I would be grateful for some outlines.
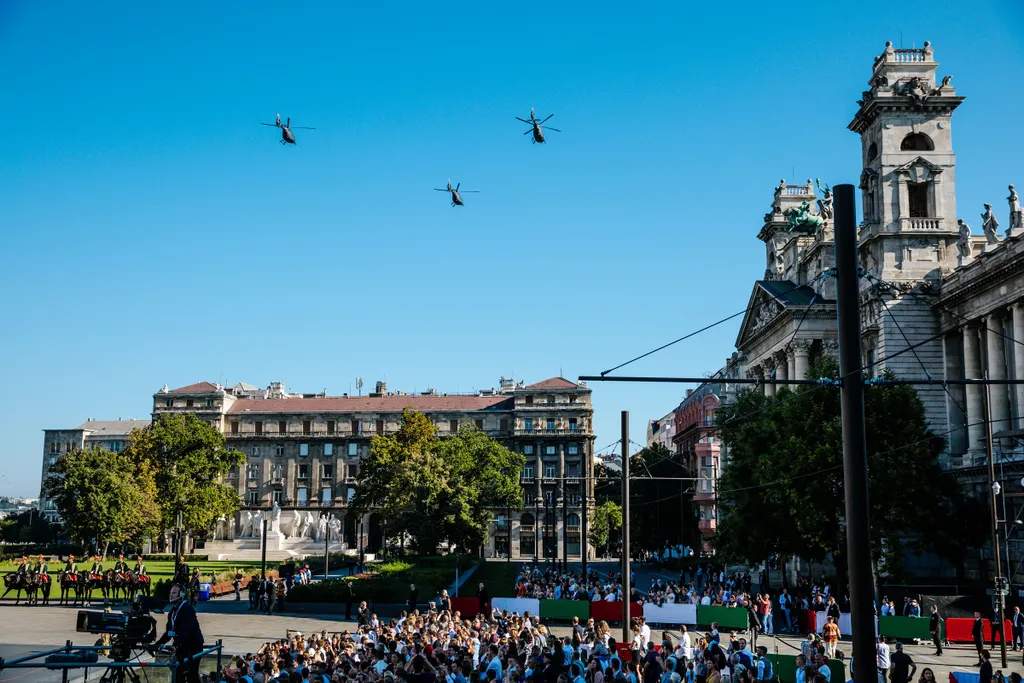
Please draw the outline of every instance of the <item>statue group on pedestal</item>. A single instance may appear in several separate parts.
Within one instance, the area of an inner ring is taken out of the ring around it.
[[[1024,211],[1021,206],[1020,200],[1013,184],[1008,186],[1010,194],[1007,199],[1009,207],[1009,223],[1005,233],[1006,238],[1018,236],[1020,230],[1024,229]],[[982,222],[982,229],[986,238],[986,243],[983,248],[982,254],[988,246],[998,244],[999,240],[997,233],[999,223],[990,204],[985,203],[981,214]],[[958,266],[962,265],[972,256],[971,235],[971,227],[962,219],[957,220],[959,234],[957,242],[958,258]]]

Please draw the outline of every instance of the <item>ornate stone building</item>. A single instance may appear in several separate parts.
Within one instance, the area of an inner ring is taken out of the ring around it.
[[[430,390],[416,395],[388,391],[383,381],[367,396],[286,393],[282,383],[274,383],[265,391],[241,383],[229,388],[203,382],[176,389],[164,388],[153,396],[153,419],[167,412],[192,412],[224,432],[228,444],[247,455],[244,467],[228,474],[244,503],[236,522],[219,531],[229,538],[241,527],[241,514],[280,505],[287,520],[296,509],[315,516],[334,515],[342,521],[342,539],[348,548],[362,547],[374,551],[382,547],[386,521],[373,514],[358,520],[346,511],[353,496],[361,460],[369,454],[371,437],[397,432],[403,408],[420,411],[432,420],[440,436],[449,435],[468,425],[488,433],[527,458],[521,480],[526,494],[522,511],[496,509],[485,554],[513,558],[581,556],[583,500],[593,501],[593,436],[590,388],[562,378],[552,378],[529,386],[503,377],[499,388],[472,395],[446,395]]]
[[[868,83],[848,128],[861,137],[859,256],[863,270],[861,304],[864,362],[871,376],[887,370],[905,378],[1024,378],[1024,217],[1016,191],[1009,186],[1007,230],[1001,237],[993,209],[987,203],[981,213],[982,235],[972,235],[967,221],[957,217],[956,162],[952,138],[952,116],[963,100],[946,76],[939,79],[932,46],[926,42],[923,49],[894,49],[890,43],[874,61]],[[729,402],[728,377],[752,376],[765,382],[757,389],[774,395],[772,380],[803,377],[816,354],[836,352],[837,342],[834,280],[826,276],[834,264],[831,196],[826,185],[808,180],[806,184],[778,184],[758,236],[767,248],[765,278],[756,281],[736,343],[737,351],[719,373],[722,403]],[[930,427],[948,442],[942,463],[968,489],[981,495],[988,489],[983,386],[918,386]],[[1021,492],[1024,459],[1024,386],[992,385],[991,390],[997,470],[1004,491]],[[1008,558],[1015,567],[1024,555],[1024,541],[1016,539],[1014,519],[1024,517],[1014,497],[1004,498]],[[685,412],[686,400],[675,412]],[[697,392],[717,385],[705,384]]]

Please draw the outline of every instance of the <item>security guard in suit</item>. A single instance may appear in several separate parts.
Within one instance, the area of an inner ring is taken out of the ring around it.
[[[175,660],[180,663],[178,683],[200,683],[199,668],[201,659],[193,656],[202,651],[204,640],[195,610],[185,598],[185,592],[181,585],[175,584],[170,588],[169,601],[171,608],[168,614],[166,633],[153,644],[158,647],[172,640],[175,650]]]

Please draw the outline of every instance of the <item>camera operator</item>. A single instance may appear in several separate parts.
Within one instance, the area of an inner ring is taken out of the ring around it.
[[[173,639],[175,650],[175,659],[180,662],[202,651],[204,640],[195,610],[185,599],[185,592],[179,584],[173,584],[170,590],[169,601],[172,606],[168,616],[166,633],[155,644],[156,648]],[[199,671],[200,661],[198,657],[185,663],[180,669],[183,678],[178,679],[178,683],[200,683]]]

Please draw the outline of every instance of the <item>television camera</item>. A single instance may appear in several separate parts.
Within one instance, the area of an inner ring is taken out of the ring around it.
[[[137,596],[127,611],[117,612],[82,610],[78,611],[76,630],[79,632],[110,636],[110,659],[116,662],[128,662],[134,650],[145,649],[157,639],[157,620],[151,615],[151,611],[162,613],[167,604],[158,598]]]

